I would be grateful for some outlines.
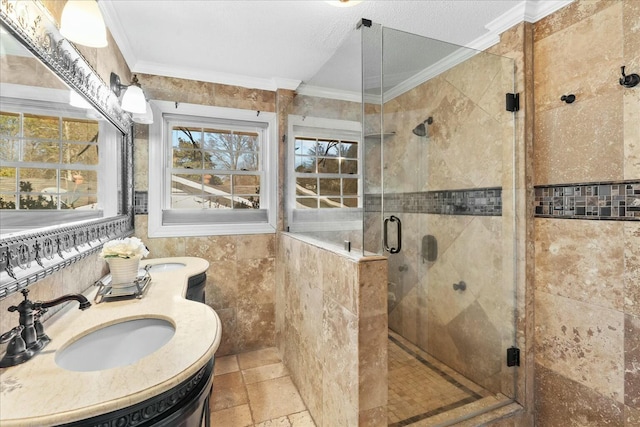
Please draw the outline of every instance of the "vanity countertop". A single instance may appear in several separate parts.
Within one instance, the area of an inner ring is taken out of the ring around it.
[[[183,268],[151,274],[151,283],[144,298],[94,304],[93,299],[98,288],[85,295],[93,304],[87,311],[78,310],[76,301],[70,303],[72,307],[62,315],[45,324],[45,330],[51,341],[36,357],[22,364],[0,370],[0,424],[4,427],[18,426],[22,427],[55,425],[84,419],[130,406],[169,390],[196,373],[212,358],[219,345],[221,336],[221,324],[216,312],[207,305],[185,299],[188,278],[206,271],[209,265],[205,259],[191,257],[144,259],[140,266],[170,262],[187,264]],[[97,329],[126,320],[146,317],[165,319],[175,325],[175,333],[168,343],[153,353],[130,365],[95,372],[72,372],[59,367],[54,360],[55,352],[69,342]]]

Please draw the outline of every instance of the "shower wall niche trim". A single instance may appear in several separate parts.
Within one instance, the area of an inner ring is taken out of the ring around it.
[[[568,184],[541,186],[535,186],[535,216],[546,218],[609,220],[630,220],[640,221],[640,180],[626,181]]]
[[[502,216],[502,188],[497,187],[482,188],[399,193],[393,194],[385,193],[385,211],[392,212],[453,215]],[[382,208],[381,194],[365,194],[365,212],[380,212]]]

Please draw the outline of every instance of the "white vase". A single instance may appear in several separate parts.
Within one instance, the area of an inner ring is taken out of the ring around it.
[[[117,258],[106,258],[107,263],[108,263],[111,275],[111,285],[113,288],[131,286],[138,276],[140,258]]]

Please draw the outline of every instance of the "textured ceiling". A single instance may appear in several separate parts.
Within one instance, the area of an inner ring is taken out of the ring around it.
[[[363,17],[384,26],[461,45],[468,45],[489,34],[486,25],[527,2],[523,0],[416,0],[412,1],[390,0],[366,0],[352,7],[335,7],[324,1],[297,0],[281,1],[252,0],[200,1],[100,0],[99,4],[105,16],[105,21],[132,71],[153,74],[267,89],[294,88],[301,82],[309,81],[334,54]],[[559,0],[545,0],[551,4]]]

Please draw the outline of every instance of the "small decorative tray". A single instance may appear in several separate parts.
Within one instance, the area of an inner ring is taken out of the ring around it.
[[[109,274],[100,279],[94,283],[94,286],[98,286],[99,288],[95,296],[94,301],[97,304],[104,302],[116,301],[133,298],[140,299],[146,294],[151,282],[151,277],[149,273],[149,265],[142,269],[139,270],[137,279],[129,284],[124,284],[117,287],[111,287],[111,275]]]

